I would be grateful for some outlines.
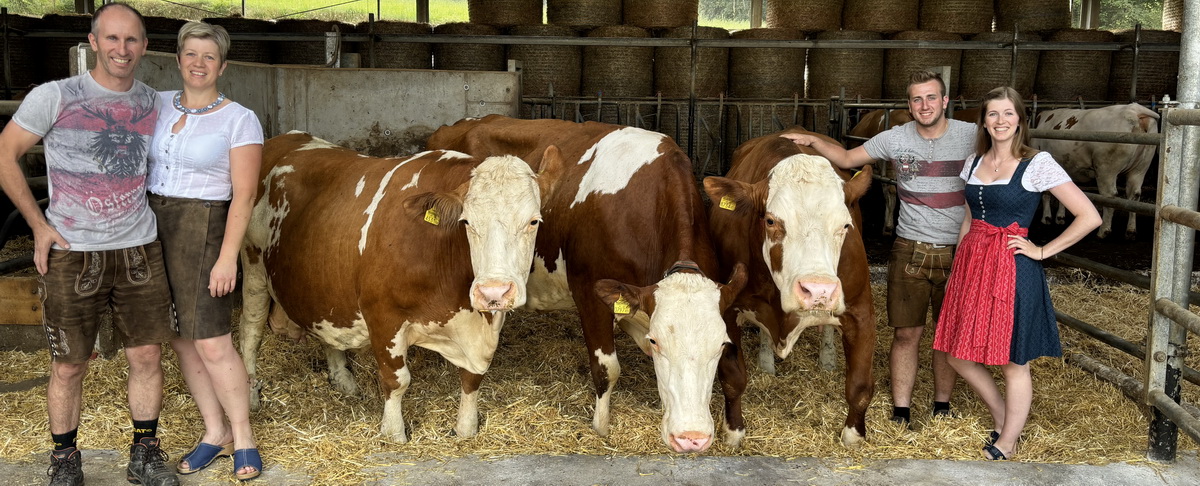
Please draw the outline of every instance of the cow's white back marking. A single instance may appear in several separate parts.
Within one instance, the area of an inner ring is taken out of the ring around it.
[[[355,189],[355,197],[359,197],[361,194],[366,182],[365,176],[362,176],[358,182]]]
[[[643,166],[651,163],[660,156],[659,147],[665,135],[631,127],[627,127],[609,133],[593,146],[587,150],[577,163],[582,164],[592,159],[592,163],[580,182],[577,194],[571,206],[581,203],[591,194],[615,194],[626,187],[635,172]]]
[[[373,220],[374,213],[385,194],[385,189],[394,173],[404,165],[420,156],[418,155],[400,161],[395,167],[387,172],[381,180],[376,192],[367,208],[363,211],[368,217],[360,231],[360,239],[358,247],[360,255],[364,252],[367,240],[369,229]],[[416,177],[414,175],[414,184]]]
[[[330,148],[339,148],[339,146],[325,140],[314,137],[310,141],[299,147],[294,151],[302,151],[319,149]]]

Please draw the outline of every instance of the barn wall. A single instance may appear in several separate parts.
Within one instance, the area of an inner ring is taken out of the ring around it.
[[[293,130],[302,130],[329,141],[379,156],[415,153],[423,149],[426,138],[441,125],[451,124],[463,118],[500,114],[517,117],[520,104],[519,73],[508,72],[365,69],[340,69],[300,66],[281,66],[231,61],[219,83],[219,89],[232,99],[255,111],[269,137]],[[149,52],[139,65],[138,78],[157,90],[180,89],[180,82],[174,54]],[[79,65],[94,66],[94,57],[84,45],[87,57],[81,61],[73,51],[71,72],[79,72]]]

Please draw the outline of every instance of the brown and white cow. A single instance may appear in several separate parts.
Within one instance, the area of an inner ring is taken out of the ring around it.
[[[1049,152],[1077,184],[1087,183],[1096,180],[1100,195],[1117,197],[1117,176],[1125,175],[1125,198],[1133,202],[1140,199],[1143,180],[1152,162],[1156,147],[1149,145],[1046,139],[1033,140],[1035,148]],[[1093,109],[1059,109],[1042,112],[1036,118],[1036,127],[1041,129],[1135,133],[1158,133],[1159,114],[1137,103]],[[1104,238],[1111,232],[1113,208],[1105,206],[1102,210],[1103,221],[1097,232],[1097,237]],[[1132,240],[1136,237],[1136,215],[1130,213],[1124,238]],[[1049,224],[1051,215],[1049,194],[1043,196],[1043,224]],[[1065,208],[1059,207],[1055,220],[1059,225],[1065,223]]]
[[[535,310],[578,309],[597,397],[592,427],[601,435],[609,434],[610,398],[621,369],[615,350],[615,326],[621,326],[653,360],[663,409],[662,440],[675,452],[700,452],[711,446],[714,428],[710,407],[713,378],[718,371],[723,375],[744,364],[737,336],[731,336],[720,314],[744,284],[744,272],[730,271],[730,284],[721,286],[710,279],[718,267],[709,238],[704,206],[695,184],[688,158],[668,136],[645,130],[595,122],[577,123],[555,120],[520,120],[495,115],[480,119],[469,119],[438,129],[429,139],[428,148],[458,150],[480,157],[505,154],[521,156],[534,166],[547,146],[559,146],[566,166],[556,191],[543,207],[545,222],[538,235],[526,307]],[[735,413],[740,428],[740,410],[730,412],[731,395],[726,388],[726,414]]]
[[[408,347],[416,345],[435,351],[460,369],[461,400],[455,433],[472,437],[478,430],[478,387],[492,359],[507,310],[523,305],[533,247],[542,218],[540,205],[562,164],[553,147],[540,159],[544,175],[538,178],[525,161],[508,156],[479,159],[451,151],[426,152],[408,157],[384,158],[369,157],[296,131],[265,142],[261,185],[242,253],[245,278],[241,325],[243,358],[254,383],[257,349],[272,300],[271,324],[298,326],[327,345],[331,380],[339,389],[354,394],[358,389],[345,366],[344,350],[370,346],[377,362],[385,400],[381,432],[395,441],[406,442],[401,400],[412,379],[405,360]]]
[[[840,325],[847,368],[845,390],[849,410],[840,438],[845,445],[857,444],[865,435],[865,414],[873,394],[872,362],[876,343],[875,322],[866,254],[861,235],[861,214],[856,201],[870,188],[872,169],[867,165],[855,176],[836,170],[828,160],[778,135],[782,133],[805,131],[798,127],[746,141],[736,150],[728,176],[705,178],[704,188],[714,202],[710,210],[711,229],[723,272],[731,271],[735,265],[746,264],[749,273],[746,287],[725,314],[726,322],[737,325],[751,323],[758,326],[778,357],[787,358],[802,331],[807,327],[830,324]]]

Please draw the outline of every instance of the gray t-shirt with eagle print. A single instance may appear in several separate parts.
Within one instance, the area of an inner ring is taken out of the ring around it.
[[[918,134],[915,121],[894,127],[873,137],[864,144],[865,151],[875,159],[888,161],[892,166],[896,181],[900,209],[896,229],[896,235],[907,239],[929,243],[951,245],[956,243],[964,215],[964,181],[959,177],[966,158],[974,152],[976,124],[950,119],[946,132],[937,139],[925,139]]]
[[[71,246],[71,251],[98,251],[128,248],[150,243],[156,239],[156,221],[146,201],[147,151],[157,119],[157,92],[137,80],[129,91],[119,92],[106,89],[95,81],[88,72],[76,76],[44,84],[32,89],[12,119],[20,126],[41,137],[45,148],[50,200],[46,213],[47,220]]]

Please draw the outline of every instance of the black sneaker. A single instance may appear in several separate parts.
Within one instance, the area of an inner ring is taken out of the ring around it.
[[[144,484],[148,486],[176,486],[180,484],[176,474],[164,464],[169,458],[168,454],[160,448],[159,438],[147,437],[132,445],[130,451],[130,459],[127,469],[127,481],[136,484]]]
[[[949,409],[940,409],[932,411],[932,419],[956,419],[960,416],[955,412]]]
[[[77,448],[71,447],[65,449],[52,451],[51,456],[51,463],[46,473],[50,477],[49,486],[82,486],[84,483],[84,478],[81,466],[81,455]]]

